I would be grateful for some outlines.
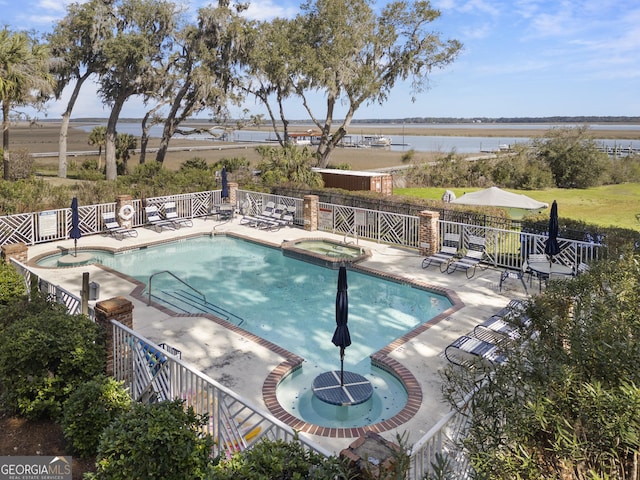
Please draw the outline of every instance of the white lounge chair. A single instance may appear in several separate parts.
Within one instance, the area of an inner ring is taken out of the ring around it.
[[[192,227],[193,223],[191,219],[178,216],[177,209],[175,202],[171,201],[164,204],[165,219],[171,221],[180,226]]]
[[[422,264],[423,269],[427,268],[433,264],[437,264],[440,265],[440,270],[444,273],[447,269],[448,265],[458,253],[460,234],[444,233],[443,244],[440,251],[423,259]]]
[[[180,225],[168,220],[161,218],[157,206],[151,205],[145,207],[145,211],[147,220],[150,226],[154,228],[158,233],[163,229],[175,230],[180,227]]]
[[[531,324],[530,318],[525,314],[526,304],[519,300],[510,300],[508,305],[482,323],[477,325],[474,329],[473,333],[475,337],[488,342],[498,342],[505,339],[512,340],[520,338],[523,329]]]
[[[506,358],[502,353],[498,345],[476,338],[465,335],[457,339],[445,348],[445,357],[452,363],[462,366],[472,366],[477,363],[484,361],[501,364],[505,362]]]
[[[138,235],[137,230],[124,227],[120,226],[116,219],[114,212],[103,212],[102,217],[105,227],[107,233],[115,238],[122,240],[125,236],[130,237],[137,237]]]
[[[471,235],[470,234],[468,242],[468,248],[464,256],[458,259],[455,259],[447,264],[447,273],[452,273],[459,269],[465,270],[468,280],[474,276],[477,267],[483,259],[485,254],[485,238]]]

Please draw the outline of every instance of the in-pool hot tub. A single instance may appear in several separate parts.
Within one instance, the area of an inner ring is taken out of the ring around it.
[[[300,239],[281,243],[281,247],[284,255],[294,258],[330,268],[338,268],[341,264],[350,263],[356,263],[365,259],[371,256],[371,252],[367,249],[354,244],[348,244],[327,239]]]

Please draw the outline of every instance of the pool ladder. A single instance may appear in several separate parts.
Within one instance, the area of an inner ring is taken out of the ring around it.
[[[347,245],[354,243],[357,245],[359,245],[356,227],[355,223],[352,232],[346,232],[344,236],[343,242],[346,246]],[[354,241],[348,242],[347,239],[350,233],[351,233],[354,239]]]
[[[202,297],[202,301],[206,303],[206,296],[198,290],[193,287],[173,273],[167,269],[163,271],[156,272],[149,276],[148,285],[148,305],[151,305],[152,297],[152,279],[156,276],[162,274],[168,274],[190,289],[194,291]]]
[[[228,311],[223,308],[208,302],[205,295],[170,271],[164,270],[153,274],[149,277],[148,288],[148,305],[150,305],[152,300],[152,278],[161,274],[168,274],[194,292],[202,299],[200,300],[193,295],[185,291],[163,292],[166,297],[169,297],[179,304],[185,304],[203,313],[210,313],[239,327],[244,321],[244,319]],[[173,303],[167,298],[157,297],[163,302],[188,313],[194,313],[175,303]]]

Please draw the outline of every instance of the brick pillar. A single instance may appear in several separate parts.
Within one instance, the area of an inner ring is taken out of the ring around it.
[[[131,228],[132,226],[133,218],[135,218],[135,210],[134,215],[131,219],[126,220],[121,218],[119,214],[120,211],[123,206],[127,205],[133,208],[133,197],[130,195],[118,195],[116,198],[116,217],[120,225],[127,228]]]
[[[236,182],[228,182],[229,196],[228,202],[232,204],[232,205],[236,205],[237,203],[237,199],[238,183]]]
[[[304,230],[311,231],[318,231],[319,196],[313,195],[305,195],[303,199],[303,210]]]
[[[373,432],[367,432],[364,436],[357,439],[340,452],[340,458],[348,461],[353,469],[359,474],[358,477],[365,480],[372,480],[384,478],[404,478],[405,471],[400,477],[402,465],[398,464],[397,459],[400,454],[401,448],[400,446],[386,440],[379,435]]]
[[[439,248],[439,213],[433,211],[425,210],[418,213],[419,219],[419,253],[423,256],[428,256],[437,252]]]
[[[22,243],[12,244],[2,245],[1,249],[2,253],[1,252],[2,259],[5,263],[9,263],[12,258],[24,264],[27,262],[27,252],[28,250],[26,244]]]
[[[106,339],[107,360],[106,371],[107,375],[112,376],[114,372],[113,367],[113,356],[114,352],[113,341],[113,329],[110,321],[115,320],[127,327],[133,329],[133,305],[130,301],[123,297],[116,297],[102,301],[96,303],[95,308],[96,323],[105,329]]]

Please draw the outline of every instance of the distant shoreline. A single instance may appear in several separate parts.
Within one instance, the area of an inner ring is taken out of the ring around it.
[[[574,126],[570,123],[564,124],[549,122],[549,128],[522,128],[527,124],[519,123],[492,123],[486,124],[469,122],[468,126],[461,127],[457,124],[451,124],[451,128],[439,123],[437,127],[430,127],[426,125],[408,124],[390,124],[362,123],[351,123],[348,134],[356,135],[361,134],[371,135],[372,134],[420,136],[482,137],[519,137],[540,138],[545,136],[548,130],[554,127]],[[595,139],[618,140],[640,140],[640,128],[628,129],[611,128],[590,129],[591,137]],[[78,119],[71,122],[70,127],[105,122],[105,119]],[[204,120],[189,120],[182,126],[189,127],[216,126]],[[307,130],[309,124],[301,124],[290,124],[290,132],[302,132]],[[263,125],[258,127],[247,127],[246,131],[259,131],[272,132],[271,125]],[[48,119],[38,123],[49,126],[59,125],[61,121]],[[640,118],[636,123],[626,122],[620,123],[608,122],[612,127],[623,125],[640,125]],[[136,119],[123,119],[122,123],[136,123]],[[21,128],[28,127],[28,122],[21,122]],[[605,125],[608,123],[600,121],[597,125]]]

